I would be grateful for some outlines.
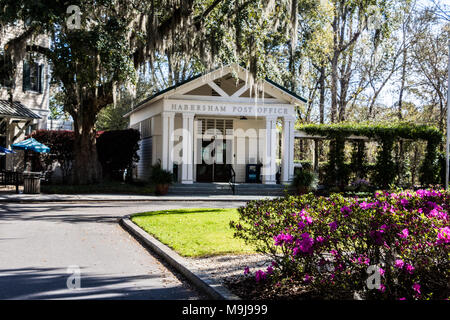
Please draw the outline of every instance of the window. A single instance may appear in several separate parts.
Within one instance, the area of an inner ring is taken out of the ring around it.
[[[147,138],[151,136],[151,118],[149,118],[147,119],[142,121],[141,124],[141,132],[142,138]]]
[[[0,54],[0,86],[6,87],[10,87],[13,85],[12,80],[13,65],[12,62],[11,58],[5,54],[1,53]]]
[[[44,65],[39,65],[38,63],[30,61],[24,61],[23,68],[23,91],[33,91],[41,93],[43,92],[43,69]]]
[[[25,134],[27,135],[30,135],[35,131],[37,130],[37,124],[33,124],[29,125],[25,130]]]

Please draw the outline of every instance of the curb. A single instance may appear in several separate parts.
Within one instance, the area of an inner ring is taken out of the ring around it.
[[[129,217],[125,217],[120,220],[120,225],[132,235],[136,238],[146,247],[154,252],[180,273],[187,278],[189,282],[212,299],[217,300],[241,300],[240,298],[232,293],[226,288],[218,282],[210,279],[205,278],[190,270],[185,266],[183,264],[181,256],[171,249],[150,235],[131,221]]]
[[[267,197],[255,198],[222,198],[200,197],[165,197],[157,198],[159,197],[151,198],[107,198],[19,198],[0,198],[0,203],[42,203],[46,202],[50,203],[52,202],[56,203],[61,202],[70,202],[74,203],[81,202],[146,202],[177,201],[190,202],[207,201],[226,202],[233,201],[242,202],[246,202],[256,200],[260,200],[274,197],[266,196]]]

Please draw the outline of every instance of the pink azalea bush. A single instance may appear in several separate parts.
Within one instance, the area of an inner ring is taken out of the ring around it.
[[[258,251],[271,256],[273,262],[269,270],[257,270],[255,277],[256,282],[271,281],[275,284],[292,281],[302,282],[309,290],[319,293],[324,297],[338,293],[352,295],[357,293],[367,299],[445,299],[450,297],[450,249],[450,226],[448,212],[450,205],[450,193],[436,190],[419,190],[415,192],[387,193],[378,192],[370,199],[346,198],[336,193],[328,198],[315,196],[311,194],[297,197],[290,196],[282,199],[250,202],[247,206],[239,209],[240,221],[230,223],[236,236],[256,245]],[[377,288],[369,288],[367,282],[370,275],[368,266],[377,266],[381,282]]]

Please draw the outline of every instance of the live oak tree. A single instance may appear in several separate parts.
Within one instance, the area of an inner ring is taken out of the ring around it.
[[[171,0],[166,1],[116,0],[22,0],[0,0],[0,24],[5,25],[24,23],[22,33],[8,43],[6,51],[12,55],[17,63],[23,59],[26,53],[41,54],[50,61],[53,81],[59,85],[64,95],[63,108],[74,120],[75,141],[74,146],[73,182],[77,184],[95,183],[101,179],[101,171],[97,156],[95,123],[98,113],[107,106],[114,103],[118,89],[122,87],[133,87],[136,81],[136,73],[147,62],[151,63],[161,55],[168,55],[171,67],[178,64],[181,58],[187,61],[197,60],[204,70],[224,63],[239,62],[250,68],[249,83],[252,88],[258,86],[258,80],[267,76],[265,51],[268,40],[273,36],[286,41],[280,34],[288,34],[295,25],[295,19],[290,19],[292,1],[256,0]],[[36,45],[31,40],[39,34],[48,34],[52,40],[49,48]],[[175,55],[176,50],[181,54]]]

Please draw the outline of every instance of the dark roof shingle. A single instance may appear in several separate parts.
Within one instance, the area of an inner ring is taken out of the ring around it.
[[[41,117],[35,113],[19,102],[18,101],[14,101],[12,105],[11,105],[10,101],[6,100],[0,100],[0,116],[4,116],[16,118],[29,119],[40,119]]]

